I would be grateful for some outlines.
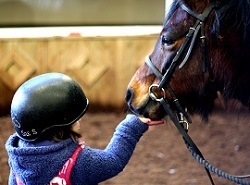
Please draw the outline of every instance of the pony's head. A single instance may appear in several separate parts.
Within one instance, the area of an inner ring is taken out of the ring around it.
[[[146,63],[139,68],[132,78],[128,86],[126,97],[127,104],[132,111],[137,114],[143,115],[152,119],[162,119],[166,114],[162,106],[159,102],[161,98],[165,98],[173,110],[177,109],[176,102],[191,113],[199,112],[203,117],[207,119],[208,113],[212,111],[217,92],[221,92],[225,101],[231,98],[239,99],[243,104],[248,105],[250,90],[250,40],[249,36],[250,32],[250,2],[246,0],[242,1],[228,0],[217,1],[207,0],[175,0],[172,5],[168,14],[164,22],[162,30],[152,53],[146,59]]]

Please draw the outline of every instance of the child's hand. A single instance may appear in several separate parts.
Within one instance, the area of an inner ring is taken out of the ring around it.
[[[159,120],[155,121],[157,120],[152,121],[151,119],[143,117],[139,117],[139,118],[141,121],[149,126],[159,125],[164,124],[164,121],[163,120]]]

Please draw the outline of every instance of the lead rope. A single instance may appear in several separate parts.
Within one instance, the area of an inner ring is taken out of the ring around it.
[[[201,159],[205,160],[202,154],[196,145],[187,133],[186,131],[180,123],[171,109],[168,103],[165,101],[168,101],[163,99],[165,98],[161,98],[160,101],[160,102],[164,108],[166,112],[170,117],[173,122],[183,137],[183,138],[192,148],[195,152],[196,153],[198,153],[201,158]],[[207,174],[212,185],[215,185],[213,181],[212,177],[209,170],[206,167],[205,169]]]
[[[169,104],[166,99],[162,98],[161,99],[157,99],[161,104],[166,112],[170,117],[173,122],[183,137],[183,139],[189,151],[193,158],[197,160],[199,163],[203,165],[206,171],[212,185],[215,185],[211,176],[210,171],[216,174],[220,177],[222,177],[238,184],[245,185],[250,185],[250,182],[243,180],[243,178],[250,178],[250,175],[246,175],[240,176],[232,175],[221,170],[217,168],[212,165],[205,159],[200,151],[196,145],[187,133],[188,129],[188,122],[186,122],[183,118],[183,116],[181,112],[178,120],[175,114],[170,107]],[[185,129],[183,123],[187,123],[187,127]]]
[[[217,168],[212,165],[206,160],[200,157],[192,148],[186,141],[184,138],[184,141],[190,153],[194,159],[195,159],[207,169],[216,174],[220,177],[222,177],[233,182],[238,183],[236,184],[246,185],[250,185],[250,183],[242,179],[246,178],[250,178],[250,175],[237,176],[229,174],[229,173],[224,172],[221,170]]]

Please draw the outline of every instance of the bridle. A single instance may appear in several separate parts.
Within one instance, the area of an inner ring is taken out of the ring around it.
[[[207,173],[209,178],[212,185],[214,184],[210,171],[217,174],[218,176],[223,177],[236,183],[246,185],[250,185],[250,182],[244,181],[243,178],[249,178],[250,175],[240,176],[232,175],[224,172],[211,165],[204,157],[196,145],[187,133],[188,129],[188,125],[193,122],[187,113],[187,112],[180,103],[174,92],[169,85],[169,81],[174,70],[179,63],[179,68],[182,68],[188,60],[192,50],[198,34],[200,31],[201,46],[202,50],[202,70],[205,74],[207,68],[211,81],[215,80],[214,79],[209,58],[207,54],[206,44],[205,29],[205,23],[207,18],[214,8],[218,6],[217,2],[211,1],[210,2],[203,12],[202,14],[195,12],[189,8],[184,4],[181,4],[180,7],[185,11],[192,16],[197,19],[193,27],[190,27],[189,31],[183,43],[180,47],[166,72],[163,74],[156,68],[148,56],[146,58],[146,63],[148,67],[160,81],[159,84],[152,84],[149,88],[148,93],[152,100],[160,103],[163,107],[168,116],[169,116],[181,134],[191,154],[199,163],[203,165]],[[170,105],[170,101],[166,98],[166,93],[165,88],[172,97],[173,100]],[[187,52],[183,60],[180,62],[180,57],[184,55],[187,48],[188,48]]]

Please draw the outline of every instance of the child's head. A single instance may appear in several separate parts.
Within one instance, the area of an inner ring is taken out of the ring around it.
[[[48,140],[62,140],[70,137],[77,138],[81,135],[72,129],[72,125],[80,119],[86,111],[88,106],[88,100],[85,95],[80,86],[70,77],[60,73],[47,73],[35,77],[27,81],[20,86],[14,96],[11,105],[11,116],[14,127],[17,133],[20,138],[27,141]]]

